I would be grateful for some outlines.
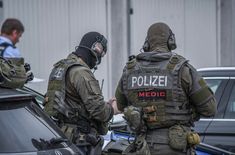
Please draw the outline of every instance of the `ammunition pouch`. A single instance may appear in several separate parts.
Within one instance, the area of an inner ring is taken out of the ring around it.
[[[169,144],[172,149],[180,150],[182,151],[186,150],[187,146],[187,132],[179,125],[175,125],[169,128]]]
[[[179,150],[182,151],[186,151],[188,146],[189,147],[196,145],[200,143],[200,139],[199,135],[195,132],[191,131],[191,129],[187,127],[180,125],[175,125],[169,128],[169,146],[173,149]]]
[[[157,109],[157,107],[153,105],[151,106],[149,106],[143,107],[143,112],[146,113],[151,113],[156,111]]]
[[[152,105],[150,106],[143,107],[143,114],[144,112],[143,117],[143,119],[148,123],[154,123],[159,122],[159,119],[156,112],[157,108],[156,106]]]

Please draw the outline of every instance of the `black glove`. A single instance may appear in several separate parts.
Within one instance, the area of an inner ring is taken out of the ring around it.
[[[26,63],[25,62],[24,67],[26,71],[27,72],[31,70],[31,68],[30,64]]]
[[[26,63],[25,62],[24,66],[26,73],[27,78],[26,83],[29,81],[32,81],[34,78],[34,76],[31,70],[31,68],[30,64]]]
[[[26,83],[33,80],[34,78],[34,76],[32,72],[30,71],[26,72],[26,74],[27,78]]]

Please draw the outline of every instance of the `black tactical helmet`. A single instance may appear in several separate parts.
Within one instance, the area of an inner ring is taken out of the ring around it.
[[[157,50],[155,51],[170,51],[176,49],[176,46],[175,39],[174,35],[169,27],[169,26],[164,23],[155,23],[150,26],[148,30],[147,35],[143,48],[145,52]]]

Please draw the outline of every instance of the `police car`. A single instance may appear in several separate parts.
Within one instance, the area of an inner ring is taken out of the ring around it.
[[[79,154],[79,151],[74,144],[71,144],[56,125],[44,114],[42,110],[38,105],[33,95],[29,93],[25,93],[25,90],[18,90],[12,89],[0,88],[0,122],[1,126],[0,133],[0,155],[39,155],[37,154],[44,155],[72,155]]]

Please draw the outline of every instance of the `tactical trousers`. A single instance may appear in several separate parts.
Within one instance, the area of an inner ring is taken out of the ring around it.
[[[151,155],[195,155],[195,150],[190,148],[187,149],[183,151],[180,151],[173,149],[169,146],[169,142],[168,129],[166,128],[164,129],[160,129],[150,130],[147,132],[146,139],[147,142],[150,150]]]

